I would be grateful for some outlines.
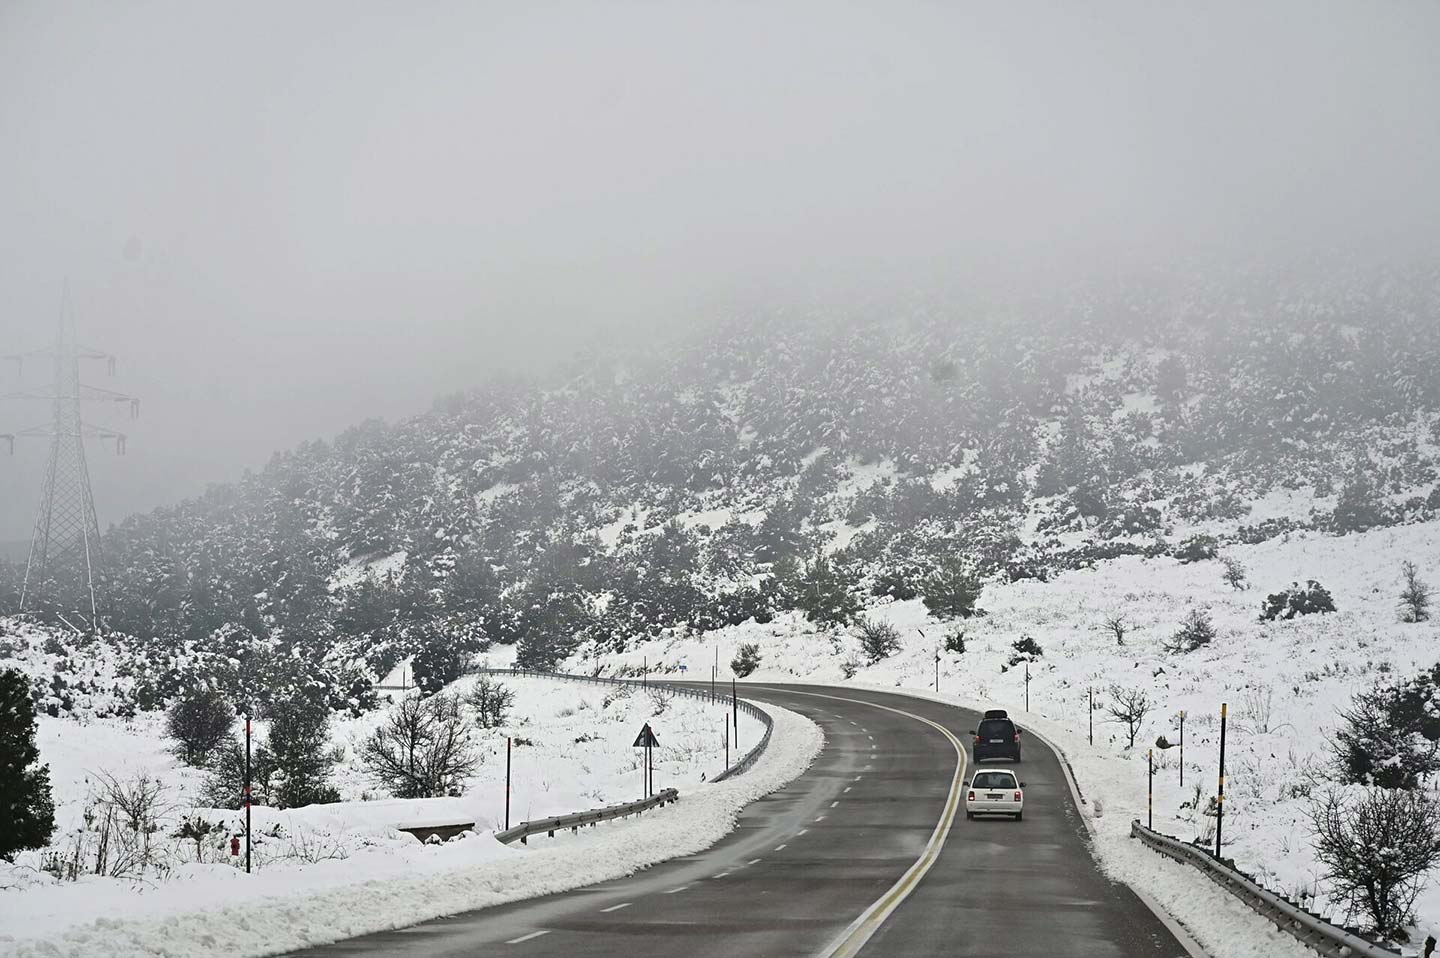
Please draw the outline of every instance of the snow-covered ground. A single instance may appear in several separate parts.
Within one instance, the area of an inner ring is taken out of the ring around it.
[[[938,649],[942,692],[965,704],[994,704],[1025,715],[1025,668],[1006,666],[1013,642],[1028,634],[1044,651],[1030,669],[1030,716],[1020,719],[1049,734],[1071,755],[1083,789],[1101,796],[1105,811],[1097,847],[1107,868],[1148,888],[1163,874],[1182,881],[1196,901],[1208,900],[1210,883],[1198,874],[1188,875],[1126,838],[1131,818],[1145,818],[1147,750],[1160,734],[1176,743],[1179,711],[1185,710],[1185,788],[1180,788],[1177,750],[1156,751],[1155,828],[1188,839],[1213,833],[1213,819],[1194,812],[1197,787],[1202,810],[1217,788],[1219,706],[1228,702],[1225,854],[1271,887],[1307,901],[1318,912],[1344,917],[1326,897],[1309,837],[1309,773],[1328,762],[1330,733],[1351,696],[1383,678],[1407,677],[1440,661],[1440,623],[1403,624],[1396,613],[1401,561],[1415,561],[1426,581],[1440,587],[1440,522],[1338,537],[1309,532],[1223,550],[1246,567],[1251,588],[1239,592],[1225,583],[1219,560],[1183,564],[1172,558],[1125,557],[1048,581],[987,585],[979,605],[989,614],[965,622],[965,653],[946,652],[942,645],[950,627],[929,617],[918,599],[871,609],[869,617],[896,625],[903,637],[902,651],[873,665],[861,665],[852,682],[920,690],[933,688]],[[693,639],[661,639],[635,645],[627,655],[654,667],[704,669],[717,653],[727,663],[741,642],[757,642],[763,659],[754,681],[786,679],[843,683],[842,663],[864,661],[856,637],[819,630],[794,613],[762,626],[751,622]],[[1331,590],[1338,612],[1264,624],[1258,618],[1264,595],[1312,578]],[[1104,710],[1113,687],[1143,690],[1155,704],[1130,751],[1121,728]],[[1181,656],[1163,649],[1185,616],[1194,607],[1210,612],[1219,634],[1210,647]],[[1440,930],[1440,874],[1435,874],[1417,904],[1420,936]],[[1129,629],[1121,646],[1105,627],[1106,618],[1123,615]],[[1095,689],[1094,746],[1088,744],[1088,689]]]
[[[718,786],[700,783],[724,768],[723,706],[647,690],[506,677],[502,681],[517,693],[509,719],[501,729],[474,731],[483,760],[461,797],[402,802],[379,794],[357,761],[357,747],[383,714],[334,722],[331,741],[344,753],[333,780],[346,801],[290,811],[255,808],[255,834],[268,836],[257,874],[247,877],[228,853],[228,836],[238,829],[238,813],[192,807],[202,776],[178,763],[167,751],[158,716],[90,721],[42,718],[38,737],[42,760],[51,765],[57,804],[58,848],[79,828],[98,774],[127,780],[148,773],[166,784],[162,868],[139,881],[93,876],[62,882],[39,870],[40,853],[26,853],[0,873],[0,955],[257,954],[413,922],[429,916],[549,892],[627,873],[665,858],[705,848],[727,832],[739,807],[801,773],[819,749],[821,733],[807,720],[770,708],[778,723],[771,747],[755,770]],[[655,786],[680,788],[683,801],[640,822],[607,824],[577,839],[537,842],[526,848],[501,845],[491,834],[504,815],[505,737],[528,740],[514,750],[513,822],[641,798],[640,752],[631,744],[645,721],[657,731]],[[475,821],[476,832],[444,845],[422,845],[396,826]],[[198,844],[170,836],[186,816],[226,822],[224,831]],[[740,715],[740,748],[750,749],[763,733],[759,721]],[[463,693],[474,677],[454,687]]]

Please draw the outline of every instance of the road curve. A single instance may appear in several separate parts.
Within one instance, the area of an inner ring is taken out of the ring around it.
[[[293,953],[308,958],[391,955],[437,958],[496,954],[524,958],[731,958],[745,956],[904,958],[908,956],[1068,956],[1072,958],[1182,958],[1187,951],[1130,889],[1104,878],[1090,855],[1087,834],[1056,757],[1036,737],[1027,739],[1021,773],[1026,785],[1026,820],[967,820],[955,811],[953,786],[962,759],[946,729],[964,743],[978,716],[958,708],[899,695],[842,688],[747,684],[744,695],[806,715],[824,728],[827,745],[810,769],[790,784],[744,809],[734,833],[703,853],[658,865],[635,875],[556,895],[470,912]]]

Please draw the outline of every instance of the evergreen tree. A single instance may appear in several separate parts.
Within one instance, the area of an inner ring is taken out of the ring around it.
[[[968,561],[957,556],[947,556],[925,579],[920,588],[924,604],[931,614],[942,619],[967,618],[977,614],[976,606],[982,590],[982,584]]]
[[[856,619],[863,606],[853,593],[847,580],[827,557],[817,554],[810,564],[803,579],[798,585],[795,601],[796,607],[805,612],[807,620],[823,626],[837,627],[847,625]]]
[[[36,717],[28,680],[18,669],[0,670],[0,859],[9,860],[20,850],[42,847],[47,844],[54,830],[54,809],[48,766],[38,765],[39,753],[35,743]]]
[[[290,808],[339,800],[339,795],[329,783],[329,775],[335,761],[328,746],[329,707],[325,702],[296,697],[272,704],[267,713],[270,723],[267,739],[274,777],[272,783],[273,797],[278,807]]]

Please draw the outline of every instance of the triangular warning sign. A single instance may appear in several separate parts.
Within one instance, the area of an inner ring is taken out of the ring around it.
[[[634,743],[633,747],[659,747],[659,743],[649,723],[646,723],[641,730]]]

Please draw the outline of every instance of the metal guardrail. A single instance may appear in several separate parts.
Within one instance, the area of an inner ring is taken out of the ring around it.
[[[679,801],[677,789],[668,788],[647,799],[522,823],[509,829],[496,832],[495,837],[503,843],[508,844],[518,839],[524,845],[528,836],[544,832],[553,838],[555,831],[569,828],[573,832],[584,826],[591,826],[599,822],[628,816]]]
[[[538,670],[481,668],[474,670],[482,674],[568,680],[590,684],[661,690],[705,701],[729,705],[731,696],[721,688],[713,693],[705,685],[682,685],[667,681],[654,681],[604,676],[548,672]],[[712,782],[719,782],[744,772],[754,765],[769,744],[773,730],[773,719],[767,712],[750,702],[737,699],[734,707],[762,723],[764,731],[759,742],[729,767],[708,779]]]
[[[1218,884],[1306,946],[1330,958],[1394,958],[1400,951],[1371,941],[1348,929],[1342,928],[1261,886],[1228,862],[1217,859],[1208,850],[1152,830],[1133,819],[1131,834],[1153,850],[1177,861],[1190,864],[1200,869]]]

